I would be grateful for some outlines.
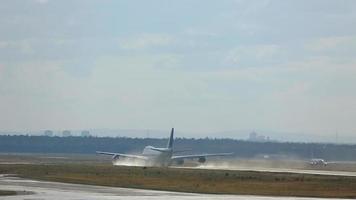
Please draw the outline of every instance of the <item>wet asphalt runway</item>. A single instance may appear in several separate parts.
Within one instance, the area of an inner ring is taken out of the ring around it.
[[[104,200],[109,199],[123,200],[121,199],[129,200],[158,199],[164,200],[168,199],[177,200],[216,200],[228,200],[232,199],[243,200],[299,200],[317,200],[322,198],[310,198],[288,197],[267,197],[261,196],[239,195],[220,195],[198,194],[185,193],[161,191],[134,189],[121,188],[97,186],[51,182],[29,180],[8,176],[0,176],[0,189],[17,191],[23,194],[20,195],[0,197],[1,200],[76,200]]]

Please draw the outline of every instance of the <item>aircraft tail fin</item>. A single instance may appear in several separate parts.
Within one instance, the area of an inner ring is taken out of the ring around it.
[[[174,133],[174,128],[172,128],[169,140],[168,141],[167,148],[173,148]]]

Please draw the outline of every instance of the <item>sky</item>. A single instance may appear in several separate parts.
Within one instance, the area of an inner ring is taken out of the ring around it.
[[[169,131],[170,126],[182,131],[208,133],[230,130],[265,130],[292,133],[300,133],[321,138],[337,134],[346,141],[356,141],[356,1],[350,0],[188,0],[173,1],[157,0],[148,1],[128,0],[5,0],[0,2],[0,129],[10,131],[57,129],[89,129],[94,128],[157,129]]]

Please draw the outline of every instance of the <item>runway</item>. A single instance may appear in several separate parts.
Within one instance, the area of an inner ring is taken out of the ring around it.
[[[287,173],[310,174],[319,175],[323,175],[342,176],[349,176],[356,177],[356,172],[344,171],[338,171],[322,170],[302,169],[298,169],[278,168],[258,167],[226,167],[222,166],[220,167],[208,165],[202,165],[198,167],[193,168],[206,169],[229,170],[247,171],[268,172],[275,172],[280,173],[278,172]]]
[[[0,176],[0,189],[5,190],[11,190],[19,192],[21,195],[11,196],[2,196],[1,199],[6,200],[60,200],[104,200],[108,200],[112,199],[119,200],[125,199],[126,200],[139,200],[147,199],[164,200],[168,199],[177,200],[211,200],[209,199],[226,200],[234,199],[241,200],[318,200],[323,198],[310,198],[288,197],[268,197],[262,196],[240,195],[220,195],[198,194],[173,192],[149,190],[120,188],[76,184],[72,184],[52,182],[28,180],[10,176]]]

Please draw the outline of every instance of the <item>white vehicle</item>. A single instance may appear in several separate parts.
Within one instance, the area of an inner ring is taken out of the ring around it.
[[[316,165],[322,166],[326,166],[328,163],[323,159],[311,159],[309,162],[310,166],[311,165],[317,166]]]
[[[221,153],[207,154],[187,155],[183,155],[175,156],[173,155],[176,151],[173,150],[174,135],[174,128],[172,128],[169,140],[166,148],[158,148],[151,146],[146,146],[143,150],[142,154],[138,155],[134,155],[119,153],[106,152],[98,151],[95,153],[101,154],[108,155],[112,156],[113,161],[119,160],[121,158],[133,159],[137,159],[143,161],[145,166],[169,166],[173,164],[181,165],[184,164],[184,160],[188,159],[192,159],[192,160],[196,159],[200,163],[204,163],[207,157],[226,156],[232,155],[232,153]]]

